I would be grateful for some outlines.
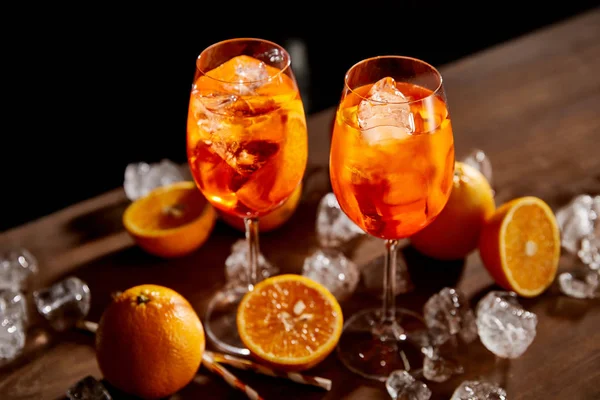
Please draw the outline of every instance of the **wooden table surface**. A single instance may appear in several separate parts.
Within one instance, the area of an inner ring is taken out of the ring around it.
[[[600,194],[600,8],[582,15],[442,67],[453,121],[458,159],[474,147],[483,148],[492,159],[498,203],[520,195],[538,195],[556,209],[578,193]],[[209,296],[224,284],[224,263],[232,243],[244,235],[219,222],[207,243],[194,254],[179,260],[164,261],[151,257],[136,247],[121,226],[121,215],[129,202],[120,188],[1,234],[0,247],[24,246],[40,260],[40,270],[33,287],[44,286],[71,274],[89,282],[93,300],[89,319],[97,321],[112,292],[145,282],[169,286],[187,297],[202,317]],[[539,316],[538,335],[523,357],[507,362],[500,362],[478,342],[471,345],[464,374],[441,384],[430,383],[434,399],[447,399],[462,379],[496,379],[505,386],[510,399],[600,399],[600,303],[596,300],[575,300],[560,295],[555,286],[539,297],[521,302]],[[58,336],[50,333],[39,323],[30,330],[24,358],[0,371],[0,399],[61,399],[69,386],[89,374],[101,379],[94,355],[92,336],[74,331]],[[305,198],[294,216],[278,231],[261,235],[262,252],[284,272],[299,272],[304,258],[315,248],[314,223],[319,197],[329,190],[327,167],[332,109],[309,117],[310,151]],[[474,304],[486,292],[496,287],[485,271],[476,252],[462,262],[444,263],[427,259],[408,247],[402,248],[418,290],[397,297],[398,304],[420,311],[428,296],[446,285],[460,288]],[[364,380],[346,370],[333,354],[311,372],[333,379],[333,389],[327,392],[272,378],[257,377],[249,373],[237,373],[268,399],[336,399],[387,399],[383,384]],[[195,380],[172,399],[244,399],[242,395],[201,367]],[[382,243],[368,238],[359,242],[350,256],[361,265],[383,253]],[[352,298],[342,304],[346,316],[363,307],[379,305],[378,296],[361,288]],[[560,268],[570,267],[564,258]]]

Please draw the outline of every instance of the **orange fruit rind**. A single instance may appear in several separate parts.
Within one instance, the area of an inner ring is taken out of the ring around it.
[[[527,196],[514,199],[500,206],[484,225],[479,239],[479,252],[484,265],[496,283],[507,290],[511,290],[524,297],[534,297],[545,291],[555,279],[560,256],[560,233],[553,210],[541,199],[533,196]]]
[[[268,278],[257,284],[252,291],[245,295],[239,305],[237,315],[237,326],[241,340],[255,358],[277,370],[290,371],[302,371],[313,367],[321,362],[333,351],[339,340],[343,326],[343,317],[341,307],[331,292],[322,285],[306,277],[295,274],[285,274]]]
[[[481,231],[486,221],[494,212],[496,208],[493,190],[484,175],[473,167],[460,161],[456,161],[450,196],[442,211],[431,224],[415,234],[410,238],[412,246],[421,253],[429,257],[441,260],[455,260],[464,258],[477,248]]]
[[[184,181],[157,188],[145,196],[138,199],[131,203],[124,212],[122,220],[125,228],[139,246],[150,254],[165,258],[179,257],[189,254],[201,246],[208,238],[214,227],[216,219],[216,211],[197,188],[194,182],[188,181]]]

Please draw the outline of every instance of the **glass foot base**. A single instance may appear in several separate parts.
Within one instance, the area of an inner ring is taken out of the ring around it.
[[[355,314],[345,323],[343,332],[337,347],[337,355],[341,362],[350,370],[366,378],[381,381],[385,381],[391,372],[399,369],[409,371],[414,374],[422,370],[423,360],[419,339],[426,328],[424,321],[417,313],[404,309],[396,309],[396,320],[389,323],[381,323],[380,309],[370,309]]]
[[[242,297],[247,293],[248,289],[244,287],[236,287],[223,289],[215,294],[208,305],[203,323],[206,334],[211,343],[221,351],[231,354],[246,356],[250,354],[249,350],[244,346],[238,334],[236,319],[237,309]]]

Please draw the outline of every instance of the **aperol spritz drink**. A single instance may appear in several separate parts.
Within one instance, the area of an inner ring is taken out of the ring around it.
[[[284,203],[301,182],[306,166],[308,149],[305,115],[298,87],[291,68],[290,56],[280,45],[261,39],[241,38],[220,42],[206,48],[197,59],[195,76],[190,96],[187,127],[187,149],[188,163],[197,186],[212,205],[224,213],[244,218],[249,252],[247,281],[239,285],[228,286],[216,294],[209,303],[204,320],[207,335],[215,345],[230,353],[249,355],[238,337],[235,322],[237,306],[243,295],[253,288],[262,274],[258,274],[258,219]]]
[[[445,100],[438,96],[432,96],[432,91],[424,87],[405,82],[396,82],[390,78],[356,88],[343,99],[335,121],[331,155],[331,181],[341,207],[350,218],[369,234],[385,239],[396,239],[408,237],[428,225],[440,212],[445,205],[451,188],[454,164],[454,149],[451,122]],[[381,96],[402,96],[406,98],[407,104],[389,104],[361,103],[370,93]],[[425,102],[407,103],[411,99],[429,99]],[[371,116],[371,113],[386,112],[384,116]],[[394,125],[374,126],[379,123],[400,124]]]
[[[398,241],[416,233],[433,221],[445,206],[451,192],[455,160],[452,128],[441,76],[435,68],[423,61],[408,57],[386,56],[363,60],[349,69],[345,77],[345,85],[337,111],[333,131],[330,158],[330,174],[333,190],[343,211],[366,232],[385,241],[386,249],[383,302],[381,308],[363,310],[347,320],[337,350],[341,361],[350,369],[368,378],[383,380],[394,370],[399,369],[410,371],[422,364],[422,334],[425,328],[422,318],[416,313],[395,306],[397,265],[396,260]]]

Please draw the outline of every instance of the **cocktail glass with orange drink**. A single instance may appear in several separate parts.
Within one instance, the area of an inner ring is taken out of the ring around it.
[[[330,176],[333,189],[343,211],[366,232],[385,241],[387,251],[385,265],[383,303],[381,308],[362,311],[347,320],[342,337],[337,347],[339,357],[348,368],[366,377],[383,380],[395,369],[412,370],[422,358],[418,344],[412,340],[411,332],[423,326],[417,314],[395,306],[397,264],[396,256],[399,239],[407,238],[425,227],[435,219],[448,200],[451,188],[455,161],[452,128],[441,76],[434,67],[418,59],[396,56],[384,56],[362,60],[350,68],[345,75],[345,84],[334,123],[330,159]]]
[[[290,56],[284,48],[265,39],[239,38],[216,43],[207,48],[199,55],[189,103],[187,130],[187,150],[188,162],[197,186],[212,205],[224,213],[244,218],[249,252],[247,280],[244,284],[229,286],[218,292],[209,303],[204,319],[204,324],[208,338],[224,351],[245,355],[249,352],[242,344],[237,333],[235,315],[241,297],[255,286],[260,276],[257,265],[259,252],[258,237],[258,218],[269,213],[286,201],[301,182],[307,162],[307,134],[304,110],[299,91],[291,66]]]

